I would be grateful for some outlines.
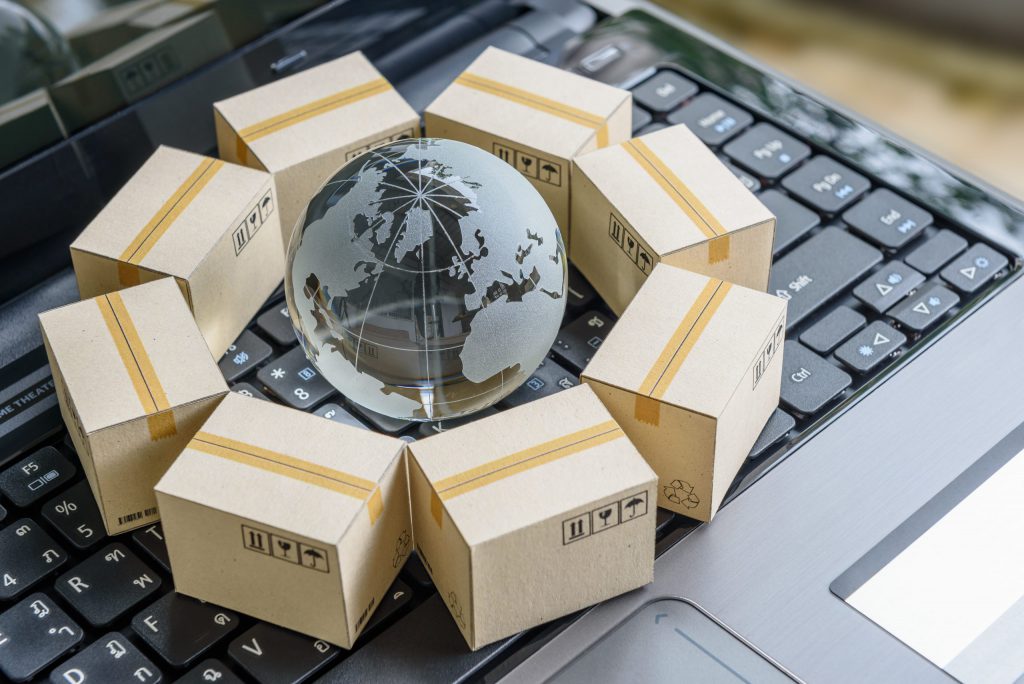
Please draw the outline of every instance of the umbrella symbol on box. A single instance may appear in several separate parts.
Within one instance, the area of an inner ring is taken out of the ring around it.
[[[634,497],[623,504],[624,508],[628,510],[630,519],[638,515],[637,511],[637,507],[643,505],[646,510],[646,500],[639,497]]]
[[[552,174],[558,174],[559,172],[558,168],[549,163],[545,163],[545,164],[541,166],[541,170],[545,171],[546,175],[544,180],[548,182],[552,182]]]

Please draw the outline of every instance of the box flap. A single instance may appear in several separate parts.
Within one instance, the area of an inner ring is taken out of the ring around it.
[[[590,388],[580,386],[415,443],[410,449],[436,494],[470,546],[551,518],[627,488],[643,486],[656,477]]]
[[[161,414],[175,407],[227,391],[227,386],[200,333],[174,279],[166,278],[143,285],[65,306],[39,315],[53,354],[77,409],[84,430],[89,433],[141,417]],[[168,424],[153,424],[156,439],[161,429],[172,429]]]
[[[749,381],[746,373],[785,312],[785,302],[776,297],[666,265],[657,265],[583,373],[586,377],[712,417],[720,415],[739,383]]]
[[[496,136],[569,159],[578,153],[595,137],[597,148],[608,144],[607,120],[630,96],[627,91],[489,46],[428,108],[428,112],[487,132]],[[538,126],[538,117],[542,117],[543,125]]]
[[[248,147],[266,169],[276,172],[321,155],[340,146],[348,146],[366,139],[379,137],[382,132],[400,125],[418,126],[419,117],[415,112],[359,51],[216,103],[214,107],[239,137],[236,152],[238,159],[247,164]]]
[[[622,144],[582,155],[575,163],[597,187],[621,216],[655,252],[662,255],[762,223],[772,218],[772,214],[683,123],[633,139]],[[719,241],[721,254],[710,256],[721,260],[728,258],[728,239]]]
[[[407,506],[407,502],[384,501],[377,483],[402,450],[404,442],[257,399],[229,393],[155,488],[159,492],[257,522],[286,530],[335,545],[357,515],[368,515],[374,523],[387,505]]]

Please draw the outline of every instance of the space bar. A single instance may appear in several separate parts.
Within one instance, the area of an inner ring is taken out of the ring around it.
[[[817,309],[849,287],[883,258],[881,252],[839,228],[829,227],[809,239],[773,265],[771,271],[768,292],[788,300],[787,327],[792,328]]]

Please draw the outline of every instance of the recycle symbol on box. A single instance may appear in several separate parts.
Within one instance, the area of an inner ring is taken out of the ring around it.
[[[700,502],[699,497],[695,494],[693,485],[687,482],[676,479],[664,487],[664,494],[668,500],[676,504],[682,505],[689,509],[695,508]]]

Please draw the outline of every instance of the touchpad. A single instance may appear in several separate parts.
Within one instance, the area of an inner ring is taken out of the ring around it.
[[[667,682],[693,681],[712,684],[746,682],[793,682],[784,672],[713,618],[692,604],[678,599],[662,599],[646,606],[632,615],[572,661],[554,677],[552,681],[587,683],[606,681]]]

